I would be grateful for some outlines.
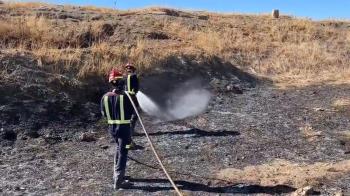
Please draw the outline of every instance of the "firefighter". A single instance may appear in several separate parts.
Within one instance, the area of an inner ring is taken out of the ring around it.
[[[139,111],[139,104],[136,95],[138,93],[139,89],[139,81],[136,72],[136,68],[133,64],[129,63],[128,62],[125,66],[126,75],[125,76],[125,90],[129,93],[133,100],[135,104]],[[131,134],[133,135],[135,131],[135,128],[137,120],[137,115],[133,115],[130,125],[131,127]],[[143,148],[140,146],[135,144],[133,140],[132,139],[131,145],[131,149],[135,150],[136,149]]]
[[[126,89],[125,89],[128,93],[132,95],[136,95],[138,93],[139,89],[139,81],[136,72],[136,68],[133,64],[129,63],[128,62],[125,66],[126,76]]]
[[[130,147],[131,139],[131,134],[130,125],[131,119],[135,112],[131,103],[124,91],[124,80],[122,74],[118,71],[113,69],[109,75],[109,83],[113,86],[113,90],[107,93],[102,97],[101,104],[101,113],[107,120],[109,127],[110,134],[112,135],[116,142],[116,150],[114,160],[114,188],[117,190],[121,188],[126,188],[132,186],[132,184],[125,180],[125,176],[128,151]]]

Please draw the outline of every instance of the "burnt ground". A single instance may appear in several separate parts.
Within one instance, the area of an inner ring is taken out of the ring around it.
[[[306,172],[282,181],[260,171],[250,180],[245,179],[225,178],[219,175],[224,169],[233,168],[244,171],[248,167],[264,168],[259,166],[281,159],[296,164],[310,165],[338,163],[349,159],[350,153],[349,119],[350,115],[350,86],[323,84],[301,88],[278,89],[268,82],[255,86],[254,78],[220,58],[200,59],[196,60],[191,55],[179,57],[175,56],[158,62],[165,74],[148,75],[142,82],[151,84],[145,90],[146,94],[153,96],[154,100],[164,101],[163,90],[177,87],[172,85],[194,76],[207,79],[204,83],[209,83],[217,90],[206,113],[199,116],[176,122],[157,123],[150,117],[144,117],[146,127],[171,174],[181,190],[190,195],[248,195],[261,194],[288,195],[298,188],[311,184],[316,194],[331,195],[341,190],[346,195],[350,195],[350,179],[349,170],[333,167],[325,173],[321,172],[310,181],[311,174]],[[61,65],[38,61],[31,53],[0,50],[0,195],[111,195],[115,193],[112,187],[112,170],[114,149],[115,145],[108,133],[106,125],[99,121],[98,102],[102,94],[108,90],[105,79],[100,75],[88,75],[84,80],[76,78],[77,70],[62,70],[59,74],[53,70]],[[168,21],[183,23],[193,30],[209,27],[211,22],[206,13],[186,13],[165,9],[157,13],[113,14],[102,14],[76,7],[67,8],[63,6],[45,7],[37,8],[0,9],[1,18],[6,19],[27,16],[41,16],[61,25],[74,26],[80,22],[99,20],[103,25],[98,30],[106,42],[118,45],[134,46],[139,37],[165,44],[170,43],[178,44],[184,41],[178,35],[168,31],[159,31],[158,25]],[[132,189],[119,191],[117,195],[175,195],[170,185],[161,171],[139,126],[139,134],[134,137],[138,144],[144,145],[146,149],[130,152],[128,172],[131,181],[135,183]],[[252,26],[259,27],[262,20],[248,16],[237,16],[231,27],[249,36],[246,32]],[[83,48],[89,48],[93,43],[91,32],[82,29],[71,40],[73,44]],[[232,61],[245,66],[246,62],[240,62],[240,52],[235,50]],[[63,42],[62,47],[69,47],[69,43]],[[332,22],[328,25],[340,25]],[[259,176],[268,180],[262,181]],[[86,137],[80,138],[84,132]],[[336,105],[337,101],[344,104]]]
[[[292,182],[281,184],[262,185],[258,183],[232,182],[218,179],[217,173],[222,169],[229,168],[241,169],[247,166],[261,165],[276,159],[283,159],[296,163],[311,164],[317,162],[331,163],[350,159],[350,140],[343,135],[349,132],[349,111],[345,108],[334,108],[333,103],[338,99],[350,97],[350,85],[320,85],[283,90],[262,84],[236,95],[229,92],[216,92],[206,113],[193,118],[180,121],[155,124],[149,117],[144,117],[145,124],[165,164],[181,190],[190,195],[242,195],[267,194],[288,195],[299,188]],[[25,194],[44,195],[48,194],[77,195],[110,195],[115,193],[112,187],[112,172],[114,145],[104,125],[100,123],[85,125],[84,129],[66,126],[60,122],[46,127],[45,135],[35,138],[27,138],[19,135],[16,141],[1,148],[0,168],[0,193],[4,195],[20,195]],[[140,128],[137,129],[139,133],[134,137],[137,143],[143,145],[145,149],[130,152],[127,173],[134,185],[131,189],[118,191],[118,195],[175,195],[173,191],[159,167]],[[341,189],[346,196],[350,194],[350,176],[348,172],[338,175],[334,180],[318,179],[318,184],[314,185],[315,193],[323,195],[330,195]],[[81,132],[89,132],[96,141],[84,142],[78,139]],[[316,134],[305,134],[305,127],[318,133]]]

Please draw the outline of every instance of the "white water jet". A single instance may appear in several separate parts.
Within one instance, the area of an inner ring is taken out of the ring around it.
[[[211,97],[211,93],[207,90],[201,87],[194,81],[190,81],[185,84],[177,89],[170,93],[166,101],[166,106],[162,108],[150,98],[146,95],[140,91],[136,94],[141,108],[144,112],[151,116],[155,117],[162,121],[170,121],[182,119],[189,117],[198,115],[202,113],[206,110],[209,103]]]
[[[161,115],[161,111],[159,106],[150,98],[141,91],[140,90],[137,94],[137,98],[140,106],[143,111],[149,115],[159,117]]]

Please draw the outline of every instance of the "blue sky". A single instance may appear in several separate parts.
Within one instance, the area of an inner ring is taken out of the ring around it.
[[[284,14],[294,15],[294,16],[311,18],[316,20],[325,19],[350,19],[350,0],[45,0],[48,2],[59,4],[93,5],[103,7],[114,7],[114,2],[117,1],[117,9],[126,9],[139,8],[153,6],[163,6],[194,10],[205,10],[219,12],[253,13],[269,13],[272,9],[277,8]]]

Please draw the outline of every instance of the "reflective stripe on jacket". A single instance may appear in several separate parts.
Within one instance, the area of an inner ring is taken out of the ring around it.
[[[134,112],[132,105],[130,101],[127,96],[127,95],[122,94],[118,94],[111,92],[109,92],[102,97],[101,104],[101,112],[103,116],[107,118],[107,120],[108,124],[112,125],[113,124],[128,124],[130,123],[131,117]]]
[[[128,93],[132,95],[137,93],[139,90],[139,82],[138,78],[136,74],[128,74],[126,78],[126,89],[125,89]]]

